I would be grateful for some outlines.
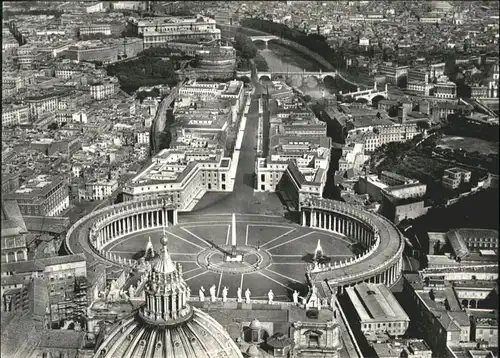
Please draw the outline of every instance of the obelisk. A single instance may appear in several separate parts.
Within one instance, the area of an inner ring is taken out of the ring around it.
[[[226,261],[229,262],[241,262],[242,260],[243,255],[242,254],[237,252],[236,247],[236,218],[234,213],[232,214],[231,231],[231,253],[226,255]]]
[[[232,226],[231,230],[232,230],[231,244],[233,252],[235,251],[236,247],[236,224],[235,213],[233,213],[232,216]]]

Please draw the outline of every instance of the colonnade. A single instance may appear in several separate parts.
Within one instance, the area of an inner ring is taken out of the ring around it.
[[[127,235],[138,231],[165,226],[168,227],[170,220],[169,216],[172,217],[172,223],[174,226],[177,222],[177,209],[155,208],[139,212],[135,212],[127,213],[119,212],[117,216],[111,216],[96,224],[91,230],[91,241],[98,251],[121,236]],[[173,213],[170,216],[169,212]]]
[[[369,283],[382,283],[386,285],[386,286],[390,286],[394,284],[399,278],[400,274],[402,270],[402,256],[399,260],[381,272],[377,273],[370,277],[363,280],[358,281],[343,285],[339,285],[337,288],[339,294],[342,294],[345,288],[364,282]]]
[[[345,235],[349,238],[353,238],[367,246],[374,244],[374,239],[375,237],[374,232],[375,230],[368,225],[356,220],[356,221],[349,217],[335,212],[328,212],[311,209],[307,214],[305,210],[302,211],[302,221],[301,219],[302,226],[308,226],[322,229]]]
[[[363,244],[368,247],[368,251],[355,259],[339,265],[334,264],[326,270],[318,270],[316,276],[313,271],[310,277],[316,280],[326,280],[331,289],[337,289],[341,294],[345,287],[353,286],[361,282],[374,283],[382,283],[388,286],[392,285],[399,279],[403,266],[403,255],[404,243],[400,233],[390,222],[374,213],[369,213],[348,204],[320,198],[307,198],[301,205],[301,226],[308,226],[344,235],[349,239]],[[385,240],[381,249],[381,240]]]

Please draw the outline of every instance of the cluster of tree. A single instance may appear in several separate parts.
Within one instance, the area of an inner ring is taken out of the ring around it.
[[[92,34],[85,34],[83,35],[79,34],[79,39],[83,41],[92,40],[101,40],[111,38],[117,36],[113,36],[107,35],[103,33],[94,33]]]
[[[162,84],[166,84],[170,86],[175,86],[177,82],[175,71],[176,62],[171,60],[164,61],[164,60],[157,58],[144,56],[130,61],[113,64],[107,67],[107,74],[110,76],[115,76],[119,79],[121,87],[124,91],[131,93],[141,86],[152,86]]]
[[[412,221],[413,229],[418,236],[422,238],[427,237],[427,232],[432,231],[445,232],[452,228],[455,228],[457,223],[467,223],[467,227],[476,228],[485,228],[498,229],[499,202],[498,199],[498,189],[490,189],[485,191],[481,191],[474,195],[469,196],[448,207],[433,208],[425,215]]]
[[[142,103],[144,99],[149,97],[156,98],[160,96],[160,92],[158,88],[156,88],[156,87],[149,91],[140,91],[136,92],[136,98]]]
[[[166,149],[168,149],[172,140],[172,135],[168,127],[159,135],[159,150]]]
[[[285,25],[266,20],[251,18],[241,21],[242,26],[254,29],[284,38],[297,43],[320,55],[330,62],[334,67],[339,68],[343,63],[343,55],[341,51],[337,52],[330,48],[324,36],[317,34],[313,34],[307,35],[303,32],[292,29]]]
[[[234,43],[234,47],[236,51],[238,56],[248,60],[248,59],[252,59],[256,57],[257,53],[257,48],[250,38],[241,32],[238,32],[235,36]]]
[[[251,82],[251,79],[245,76],[246,77],[238,77],[237,80],[241,81],[245,84],[247,84]]]
[[[480,124],[472,123],[466,120],[463,116],[457,114],[453,114],[448,116],[448,125],[444,129],[444,133],[449,135],[453,135],[469,137],[478,138],[488,141],[499,142],[499,136],[498,125],[490,124]]]
[[[238,71],[247,71],[251,70],[251,63],[248,59],[240,57],[241,58],[237,58],[237,65],[236,67]]]
[[[152,47],[144,50],[137,55],[139,56],[157,58],[175,56],[182,56],[183,52],[177,49],[173,49],[168,47]]]
[[[258,72],[259,71],[268,71],[269,69],[267,62],[263,56],[261,54],[257,53],[254,60],[255,66]]]
[[[2,15],[3,15],[4,20],[9,18],[10,17],[21,14],[24,15],[32,15],[36,16],[40,15],[55,16],[53,17],[58,18],[64,13],[61,11],[49,9],[45,10],[41,9],[31,10],[29,8],[20,12],[18,11],[4,10]]]

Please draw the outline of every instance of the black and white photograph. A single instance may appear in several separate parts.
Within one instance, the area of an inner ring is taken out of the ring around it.
[[[499,358],[499,65],[500,1],[408,0],[324,1],[30,1],[2,1],[1,310],[0,357],[12,358]]]

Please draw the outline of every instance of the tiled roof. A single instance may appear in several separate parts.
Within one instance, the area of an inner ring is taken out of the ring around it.
[[[31,312],[33,315],[34,319],[43,320],[49,300],[47,284],[43,279],[38,278],[34,278],[29,285],[28,292],[30,303]]]
[[[80,254],[60,256],[39,259],[27,261],[16,262],[10,263],[6,263],[1,265],[1,272],[14,272],[19,274],[23,273],[27,273],[44,271],[45,267],[49,266],[86,261],[85,255],[80,253]]]
[[[304,176],[300,171],[294,161],[288,161],[288,169],[290,173],[291,173],[293,177],[297,182],[299,186],[302,186],[306,181],[305,177]]]
[[[38,347],[45,348],[72,349],[77,349],[81,348],[85,337],[85,332],[80,331],[64,330],[47,330],[43,332],[42,338]]]

